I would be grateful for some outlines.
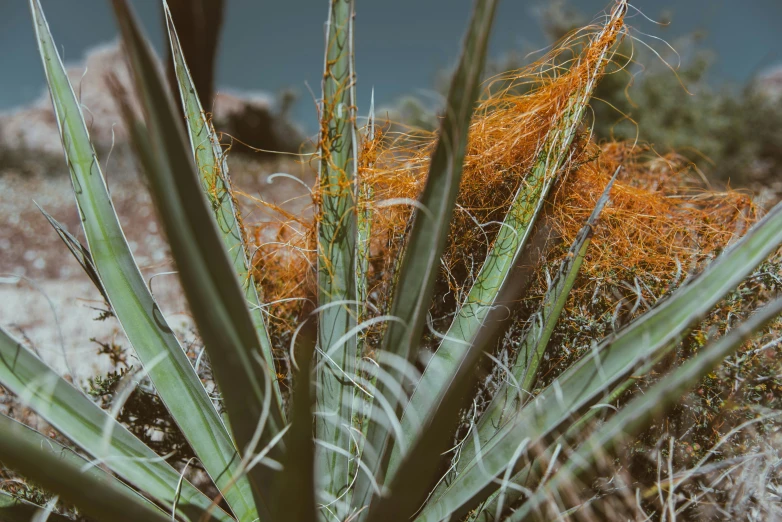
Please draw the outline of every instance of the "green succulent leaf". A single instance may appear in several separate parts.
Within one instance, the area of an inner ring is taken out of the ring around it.
[[[478,94],[488,41],[497,4],[497,0],[478,0],[475,5],[458,66],[455,72],[446,103],[446,108],[437,143],[434,150],[424,191],[419,199],[420,207],[416,210],[393,298],[390,315],[400,319],[389,323],[383,339],[382,350],[409,361],[416,359],[420,339],[431,302],[442,253],[445,247],[461,178],[469,127]],[[374,450],[362,453],[362,458],[378,479],[383,479],[391,449],[389,423],[370,419],[366,443]],[[359,474],[356,489],[354,507],[360,508],[366,504],[371,494],[370,478]],[[386,387],[379,381],[377,395],[386,393]],[[400,377],[399,372],[391,369],[392,376]],[[374,409],[384,415],[375,401]],[[403,405],[394,405],[398,409]]]
[[[357,238],[356,256],[357,260],[356,281],[356,289],[359,309],[358,318],[359,323],[367,317],[368,280],[372,229],[372,203],[374,199],[374,193],[371,185],[359,179],[357,180],[358,186]],[[375,138],[374,88],[371,93],[371,100],[366,130],[363,139],[372,142]],[[357,352],[360,357],[363,353],[363,337],[359,336],[359,346]],[[371,163],[368,168],[375,167]]]
[[[283,460],[283,474],[278,480],[279,488],[276,506],[278,520],[288,522],[314,522],[317,518],[315,489],[316,485],[314,464],[313,417],[312,362],[315,349],[317,334],[315,324],[310,319],[299,332],[295,351],[295,360],[298,366],[294,376],[295,388],[292,399],[290,428],[287,434],[286,445],[287,450]]]
[[[173,507],[177,494],[177,485],[181,479],[179,473],[87,397],[42,362],[28,349],[0,328],[0,382],[5,388],[19,397],[19,401],[35,411],[56,429],[121,477],[152,496],[169,509]],[[225,522],[233,520],[219,508],[214,509],[213,502],[185,480],[180,487],[178,510],[193,522],[200,520],[211,510],[211,520]]]
[[[327,30],[319,152],[320,156],[318,242],[318,337],[319,359],[316,370],[318,376],[316,430],[317,439],[327,444],[318,446],[316,458],[322,501],[329,504],[341,497],[335,506],[338,518],[344,518],[347,497],[343,494],[351,482],[349,455],[355,452],[350,434],[354,389],[343,375],[355,375],[357,353],[356,323],[359,312],[361,262],[357,254],[362,245],[358,240],[357,217],[356,160],[357,150],[353,52],[353,26],[354,0],[330,0]]]
[[[506,468],[522,443],[533,444],[554,430],[635,368],[654,358],[704,317],[707,312],[782,243],[782,205],[778,205],[740,240],[727,250],[698,276],[678,289],[664,302],[629,325],[626,329],[607,339],[568,369],[531,401],[525,405],[487,441],[476,441],[470,435],[464,444],[465,448],[481,444],[480,453],[465,461],[460,461],[455,479],[447,486],[441,486],[417,520],[439,520],[478,497],[485,498],[497,488],[495,480]]]
[[[83,472],[81,467],[70,459],[62,458],[53,452],[41,450],[40,441],[29,435],[31,431],[4,415],[0,415],[0,459],[6,465],[17,470],[44,487],[57,492],[64,499],[80,507],[86,513],[99,519],[121,522],[135,522],[139,520],[154,522],[166,522],[171,519],[158,508],[128,488],[110,475],[105,473]]]
[[[471,341],[470,347],[450,385],[443,395],[436,408],[428,418],[425,426],[404,456],[394,474],[388,477],[382,494],[371,503],[367,520],[371,522],[393,522],[399,520],[410,520],[421,508],[427,499],[433,477],[442,465],[442,457],[452,445],[453,429],[457,426],[461,412],[467,406],[464,391],[474,387],[477,378],[475,367],[493,339],[494,332],[492,328],[484,327],[479,330]],[[501,308],[496,308],[486,318],[493,321],[498,314],[502,314]]]
[[[782,313],[782,299],[777,299],[756,312],[743,323],[733,329],[718,341],[708,346],[696,356],[662,379],[643,394],[632,400],[607,422],[587,438],[561,468],[518,510],[508,518],[508,522],[520,522],[531,519],[537,515],[541,506],[551,498],[557,498],[560,490],[570,484],[582,474],[589,472],[597,457],[606,453],[625,437],[634,435],[685,393],[691,387],[749,339]]]
[[[125,1],[115,0],[113,4],[134,79],[137,95],[146,119],[146,127],[137,120],[121,94],[121,87],[115,83],[113,87],[123,110],[123,114],[150,185],[151,192],[166,233],[195,322],[206,349],[242,459],[227,447],[216,458],[230,458],[213,477],[239,519],[269,518],[271,511],[273,469],[266,464],[270,461],[278,461],[283,447],[275,438],[283,426],[282,414],[271,390],[276,374],[264,361],[259,340],[239,282],[224,247],[198,178],[192,156],[168,90],[148,43],[142,34],[133,14]],[[268,447],[266,460],[257,463],[252,457]],[[251,483],[255,506],[248,495]],[[197,453],[202,460],[208,457]]]
[[[0,520],[7,522],[30,522],[33,518],[46,510],[46,508],[17,498],[6,492],[0,490]],[[71,519],[55,513],[49,513],[47,522],[70,522]]]
[[[523,359],[513,367],[512,378],[514,383],[529,382],[516,390],[504,382],[479,420],[476,427],[479,440],[488,440],[503,422],[503,416],[516,410],[518,402],[531,390],[533,379],[529,377],[530,372],[534,373],[532,367],[538,363],[543,353],[582,263],[600,213],[607,203],[610,190],[621,169],[618,168],[598,202],[586,224],[579,232],[565,259],[544,298],[539,317],[525,334],[519,353]],[[493,522],[497,511],[504,505],[511,505],[521,498],[522,494],[519,488],[507,487],[509,483],[526,487],[530,476],[541,471],[540,466],[545,456],[526,465],[478,507],[466,503],[455,514],[456,518],[472,511],[469,521]],[[545,454],[550,456],[558,445],[569,442],[581,433],[582,428],[600,413],[601,409],[590,409],[579,419],[568,427],[566,432],[549,445]],[[603,399],[603,403],[611,404],[636,382],[637,378],[631,377],[616,387]],[[663,356],[659,356],[634,373],[641,375],[647,373]],[[468,446],[459,457],[469,460],[474,454]],[[525,365],[524,361],[530,361],[533,365]]]
[[[356,276],[356,286],[358,310],[358,323],[364,322],[371,317],[368,291],[373,219],[373,210],[372,205],[375,197],[373,187],[362,179],[358,179],[357,247],[356,252],[357,265]],[[368,402],[369,398],[353,386],[353,411],[359,413],[354,416],[356,428],[365,436],[366,424],[362,415]],[[363,138],[365,142],[372,143],[375,137],[374,88],[371,94],[371,99],[367,126]],[[356,353],[360,360],[367,352],[367,331],[358,332]],[[361,438],[356,452],[361,453]],[[370,169],[375,166],[370,163],[366,167]]]
[[[140,359],[162,400],[210,475],[225,487],[231,481],[238,461],[235,448],[216,410],[191,364],[150,292],[134,260],[116,215],[96,156],[92,147],[81,110],[55,46],[38,0],[30,1],[39,48],[47,78],[89,250],[112,308]],[[225,497],[238,512],[251,511],[251,499],[246,489],[236,486]]]
[[[130,501],[158,512],[160,508],[116,478],[72,450],[45,436],[39,432],[4,415],[0,415],[0,431],[7,429],[12,431],[27,442],[29,448],[36,448],[45,455],[44,460],[48,458],[57,460],[87,477],[87,481],[96,482],[121,491]],[[32,515],[45,509],[33,504],[22,502],[12,497],[10,499],[0,491],[0,520],[6,521],[23,520],[27,522],[32,520]],[[48,513],[48,520],[59,521],[70,520],[55,513]],[[74,504],[81,506],[81,499]],[[26,513],[28,518],[20,518]],[[50,471],[43,469],[44,473]],[[51,477],[57,479],[61,477]]]
[[[575,281],[587,251],[597,219],[608,201],[609,192],[621,168],[620,166],[607,186],[587,222],[577,235],[576,238],[544,298],[539,316],[526,336],[519,351],[524,361],[519,361],[514,369],[514,376],[521,385],[521,393],[530,392],[537,376],[537,370],[544,354],[549,340]]]
[[[538,313],[530,328],[524,333],[524,338],[518,351],[519,359],[513,369],[511,381],[520,385],[519,390],[511,387],[507,378],[497,391],[485,412],[481,416],[476,427],[480,440],[486,440],[492,436],[497,426],[502,424],[506,409],[512,412],[517,408],[516,401],[523,401],[525,396],[531,391],[540,361],[547,348],[548,342],[575,281],[585,256],[600,214],[609,200],[610,191],[621,169],[619,166],[603,192],[585,225],[578,233],[549,288]],[[512,503],[521,495],[518,489],[501,488],[501,491],[493,493],[486,503],[470,520],[486,520],[478,516],[492,517],[495,512],[498,499],[501,495],[508,495],[503,500]],[[577,433],[579,427],[599,411],[593,409],[571,426],[562,438],[566,439],[573,433]],[[523,483],[539,459],[527,466],[511,478],[511,483]],[[614,394],[620,394],[630,386],[634,380],[629,381],[610,394],[606,402],[610,403]],[[466,448],[459,458],[471,458],[470,448]],[[469,510],[472,506],[463,506],[462,511]]]
[[[239,211],[234,200],[228,170],[228,165],[217,135],[211,122],[206,116],[184,57],[167,2],[163,0],[169,38],[179,93],[186,120],[186,126],[197,169],[200,175],[202,186],[211,206],[225,249],[228,253],[235,271],[242,285],[246,301],[250,309],[250,313],[258,335],[265,363],[270,368],[274,368],[273,352],[254,278],[249,270],[250,262],[240,223]],[[275,379],[272,386],[280,411],[284,414],[282,399],[279,382]]]
[[[557,437],[544,451],[540,456],[525,466],[507,481],[503,480],[500,488],[477,507],[467,503],[454,513],[456,517],[474,510],[468,521],[487,522],[493,522],[497,519],[496,514],[502,511],[503,507],[517,504],[524,495],[522,491],[529,488],[532,481],[543,476],[543,466],[555,457],[559,448],[572,444],[577,438],[583,434],[586,427],[605,411],[603,408],[591,408],[577,420],[567,427],[565,433]],[[613,404],[642,376],[650,372],[678,342],[677,340],[668,347],[662,350],[660,354],[648,362],[631,377],[619,384],[604,397],[599,400],[603,404]],[[521,486],[522,489],[513,486]]]

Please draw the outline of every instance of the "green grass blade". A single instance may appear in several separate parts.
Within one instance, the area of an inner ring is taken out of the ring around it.
[[[171,517],[135,493],[108,474],[88,473],[83,472],[80,467],[70,460],[61,458],[52,452],[40,450],[39,442],[29,436],[29,431],[5,415],[0,415],[0,460],[6,465],[51,491],[55,492],[65,500],[76,505],[87,514],[101,520],[108,520],[120,522],[136,522],[140,520],[152,522],[169,522]]]
[[[381,349],[411,361],[417,356],[418,346],[432,298],[435,283],[440,266],[440,259],[445,247],[461,178],[470,122],[479,93],[480,81],[497,0],[478,0],[475,5],[458,66],[455,72],[447,99],[439,137],[433,154],[425,188],[419,200],[422,209],[417,208],[394,294],[390,314],[402,320],[389,322]],[[370,458],[367,451],[362,456],[369,469],[381,480],[384,475],[384,468],[390,455],[388,424],[370,420],[367,437],[367,442],[381,458]],[[370,481],[360,474],[356,488],[354,507],[359,508],[367,504],[371,492]],[[378,387],[378,394],[386,393],[381,383]],[[380,411],[376,401],[373,408]],[[391,369],[392,374],[398,377],[398,373]],[[397,409],[404,405],[393,404]]]
[[[573,484],[577,477],[593,468],[593,464],[598,457],[609,451],[624,437],[636,434],[653,419],[673,403],[681,399],[682,395],[705,375],[718,366],[723,359],[731,354],[766,325],[782,314],[782,299],[777,299],[759,310],[743,323],[733,329],[718,341],[707,347],[692,359],[688,361],[629,403],[618,413],[591,435],[568,460],[562,468],[548,481],[518,510],[508,518],[508,522],[520,522],[532,518],[546,501],[552,497],[557,498],[560,489]]]
[[[607,339],[568,369],[532,401],[526,405],[488,441],[480,441],[482,445],[481,454],[459,465],[457,477],[447,486],[442,486],[435,499],[419,517],[420,521],[440,520],[483,491],[486,496],[491,493],[493,479],[504,471],[520,444],[527,439],[531,444],[550,433],[639,365],[653,358],[702,319],[708,311],[782,243],[782,205],[777,205],[768,215],[697,277],[674,292],[671,297],[613,337]],[[473,445],[475,441],[470,438],[464,443],[466,447]]]
[[[356,157],[357,153],[353,58],[353,0],[330,0],[327,29],[319,151],[321,160],[319,180],[318,263],[319,348],[322,352],[316,370],[318,376],[316,430],[316,438],[347,453],[342,454],[319,445],[317,449],[317,475],[322,483],[318,489],[324,496],[321,501],[330,503],[341,495],[343,499],[334,506],[338,517],[344,519],[345,491],[351,480],[348,454],[353,451],[349,429],[351,422],[354,390],[345,381],[342,375],[355,375],[358,339],[353,335],[336,344],[357,325],[358,303],[357,274],[360,262],[357,256],[357,224]]]
[[[112,308],[141,361],[148,369],[148,374],[162,400],[210,475],[223,487],[231,481],[238,461],[235,447],[207,393],[149,290],[134,260],[119,223],[89,137],[79,105],[57,51],[38,0],[30,0],[39,47],[85,232],[89,249]],[[252,512],[252,500],[246,487],[233,487],[226,500],[240,511]],[[152,361],[158,362],[150,368]]]
[[[273,352],[254,278],[248,268],[250,264],[244,237],[240,224],[239,210],[234,202],[228,171],[228,165],[212,123],[206,116],[185,60],[168,6],[164,0],[164,7],[170,44],[181,102],[186,119],[186,126],[197,169],[199,173],[203,189],[210,203],[225,249],[229,254],[234,270],[241,281],[246,301],[250,309],[251,316],[260,341],[263,357],[269,367],[274,368]],[[284,413],[279,381],[274,380],[272,388],[280,409]]]
[[[116,82],[113,86],[148,180],[153,197],[170,245],[193,317],[210,359],[212,370],[220,390],[237,446],[245,462],[249,462],[275,438],[283,424],[282,413],[271,391],[275,373],[264,361],[258,337],[239,282],[224,247],[201,186],[179,117],[152,51],[127,3],[123,0],[114,0],[113,5],[134,80],[137,96],[146,118],[146,127],[136,120],[132,111],[122,100],[121,87]],[[235,452],[224,452],[221,457],[230,456],[232,461],[218,478],[217,484],[240,519],[269,518],[271,510],[273,470],[264,463],[250,467],[245,475],[237,475],[241,468]],[[278,461],[282,446],[274,443],[269,449],[267,459]],[[252,486],[257,512],[247,495],[248,478]]]
[[[169,509],[173,507],[180,474],[87,397],[42,362],[30,351],[0,328],[0,383],[9,391],[17,395],[21,403],[31,408],[61,433],[94,457],[101,460],[112,471],[135,486],[151,495]],[[186,516],[192,522],[200,521],[210,509],[212,502],[187,481],[182,484],[177,511]],[[213,510],[209,520],[227,522],[233,519],[218,508]],[[105,436],[109,429],[112,437],[106,441]]]
[[[34,516],[46,508],[16,498],[4,491],[0,491],[0,520],[7,522],[30,522]],[[71,519],[55,513],[50,513],[46,522],[71,522]]]
[[[425,419],[435,406],[440,396],[446,390],[469,346],[469,342],[483,324],[488,313],[497,305],[503,283],[508,278],[531,234],[558,173],[569,158],[571,145],[581,123],[593,91],[609,60],[615,38],[606,38],[606,34],[616,34],[618,24],[622,23],[624,10],[617,7],[601,32],[593,38],[602,46],[590,51],[588,68],[550,129],[529,174],[525,175],[487,257],[470,291],[435,353],[429,362],[407,406],[402,420],[403,432],[407,438],[406,443],[413,439],[420,428],[413,419]],[[391,458],[389,472],[393,471],[399,459],[398,445]]]

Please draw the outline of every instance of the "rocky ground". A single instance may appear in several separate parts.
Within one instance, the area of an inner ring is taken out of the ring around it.
[[[0,324],[17,337],[26,339],[46,362],[62,372],[73,372],[74,381],[81,382],[97,372],[109,370],[108,357],[96,355],[98,342],[115,342],[126,345],[119,323],[113,318],[98,320],[103,299],[36,206],[36,202],[85,243],[48,93],[42,92],[38,100],[29,106],[0,114],[0,224]],[[69,68],[68,73],[81,102],[91,136],[107,179],[113,201],[134,256],[170,322],[187,337],[193,338],[192,325],[173,265],[151,199],[138,172],[117,107],[107,92],[104,79],[111,74],[128,86],[131,80],[116,43],[91,50],[81,63]],[[248,153],[248,149],[237,144],[231,159],[232,175],[247,224],[268,219],[253,198],[268,199],[298,213],[311,201],[303,185],[286,177],[275,177],[273,184],[267,183],[268,174],[283,171],[311,185],[314,178],[310,165],[297,163],[294,156],[276,156]],[[297,128],[285,120],[283,107],[276,107],[273,97],[256,93],[252,95],[218,93],[213,107],[215,124],[225,133],[224,142],[231,142],[230,135],[252,143],[254,138],[275,139],[269,148],[295,151],[302,138]]]
[[[92,340],[127,345],[116,318],[98,320],[103,303],[99,293],[39,210],[36,203],[66,226],[71,233],[85,243],[70,182],[64,163],[48,174],[33,174],[10,171],[0,175],[0,282],[0,323],[15,335],[28,340],[44,360],[62,372],[73,371],[74,379],[79,382],[110,367],[108,357],[96,355],[99,345]],[[150,197],[136,171],[132,159],[114,157],[105,170],[116,209],[135,258],[168,319],[186,338],[193,338],[192,325],[176,274],[169,273],[175,270]],[[307,190],[299,183],[286,177],[275,177],[270,185],[267,181],[269,174],[282,171],[311,183],[313,175],[309,166],[291,162],[259,162],[251,158],[237,156],[234,183],[243,195],[239,198],[246,224],[265,220],[263,210],[253,198],[263,198],[299,212],[309,201]]]

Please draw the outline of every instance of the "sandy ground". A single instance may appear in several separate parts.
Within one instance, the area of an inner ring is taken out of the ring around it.
[[[61,373],[73,373],[74,381],[84,384],[86,379],[110,368],[109,357],[97,354],[98,344],[92,341],[113,342],[128,348],[128,343],[116,318],[97,320],[103,303],[100,295],[35,205],[34,201],[65,225],[67,229],[84,243],[70,181],[64,168],[47,176],[35,176],[7,173],[0,175],[0,255],[0,324],[18,338],[27,340],[41,358]],[[149,195],[134,169],[132,162],[107,169],[112,198],[135,258],[146,279],[152,278],[152,290],[169,322],[184,342],[194,339],[193,325],[176,275],[166,273],[175,270]],[[293,180],[277,176],[271,184],[267,182],[268,174],[281,171],[312,182],[312,169],[290,162],[279,164],[262,164],[238,156],[232,161],[239,167],[233,177],[235,186],[245,194],[284,204],[290,211],[299,212],[310,202],[305,187]],[[240,200],[246,224],[269,218],[249,197],[240,196]]]

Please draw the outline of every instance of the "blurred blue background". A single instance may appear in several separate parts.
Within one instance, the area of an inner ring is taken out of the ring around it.
[[[327,6],[326,0],[291,0],[279,1],[227,0],[216,73],[217,89],[255,90],[273,93],[292,87],[300,96],[291,116],[309,132],[316,128],[316,112],[307,85],[317,94],[323,58],[323,37]],[[401,95],[436,96],[432,90],[437,74],[451,65],[459,50],[461,38],[473,0],[357,0],[356,37],[359,106],[366,109],[373,86],[378,104],[393,104]],[[708,82],[714,85],[741,84],[764,68],[782,62],[782,0],[638,0],[632,4],[652,19],[671,19],[670,26],[655,25],[637,13],[628,22],[639,31],[672,41],[683,35],[700,34],[697,45],[712,51],[715,59],[708,71]],[[36,48],[26,0],[1,0],[0,9],[0,71],[0,111],[31,102],[43,93],[44,80]],[[116,39],[116,29],[108,0],[42,0],[54,35],[68,63],[79,62],[88,48]],[[512,49],[523,54],[549,44],[534,11],[544,4],[539,0],[504,0],[500,5],[492,41],[491,54],[496,57]],[[152,41],[160,51],[163,39],[158,0],[136,0],[132,1]],[[612,4],[604,0],[572,0],[569,4],[588,17],[597,17]],[[637,33],[642,39],[660,48],[661,43]]]

